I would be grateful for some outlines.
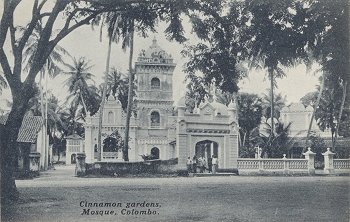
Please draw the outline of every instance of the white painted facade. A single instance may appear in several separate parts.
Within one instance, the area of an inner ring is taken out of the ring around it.
[[[177,104],[178,115],[174,116],[173,87],[172,79],[174,69],[176,65],[171,56],[158,46],[156,40],[153,40],[153,44],[146,50],[141,51],[135,64],[137,87],[136,107],[137,117],[132,116],[130,125],[129,156],[129,161],[138,161],[142,160],[141,155],[154,153],[159,155],[159,159],[164,159],[179,158],[179,168],[186,168],[186,158],[196,156],[196,143],[203,141],[209,141],[216,144],[215,151],[219,159],[219,164],[221,168],[237,167],[238,149],[238,129],[235,105],[231,103],[229,107],[223,105],[216,102],[207,102],[203,104],[198,108],[196,113],[187,113],[185,109],[185,102],[183,97]],[[108,153],[102,152],[99,158],[97,149],[98,121],[98,113],[94,116],[86,118],[85,129],[85,144],[86,162],[91,163],[99,160],[104,161],[121,161],[120,157],[121,153]],[[125,127],[126,117],[119,101],[116,101],[113,97],[109,97],[105,104],[102,128],[102,141],[116,130],[123,136]]]

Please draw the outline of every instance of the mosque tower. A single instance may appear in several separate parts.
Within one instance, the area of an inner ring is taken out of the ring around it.
[[[167,127],[168,117],[172,115],[173,98],[172,83],[173,72],[176,65],[173,61],[172,56],[159,47],[156,39],[153,39],[152,45],[146,50],[141,50],[136,63],[135,64],[137,87],[137,101],[139,125],[140,128],[155,128],[163,129]]]

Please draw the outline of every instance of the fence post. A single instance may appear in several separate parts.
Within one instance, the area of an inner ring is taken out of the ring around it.
[[[259,167],[259,172],[262,172],[263,170],[263,162],[261,158],[258,159]]]
[[[335,172],[333,162],[333,155],[334,157],[335,153],[331,152],[330,148],[327,148],[327,151],[324,153],[321,154],[324,156],[324,164],[325,164],[324,168],[324,172],[327,174],[334,174]]]
[[[315,157],[316,153],[312,152],[310,147],[309,147],[307,152],[303,153],[303,154],[308,161],[308,171],[309,175],[315,175],[315,166],[314,168]]]
[[[282,158],[284,162],[284,174],[288,174],[289,173],[288,170],[289,168],[286,156],[286,154],[283,154],[283,158]]]
[[[76,160],[77,158],[76,165],[76,170],[75,172],[76,176],[84,176],[86,172],[85,161],[86,157],[85,153],[77,153]]]
[[[35,153],[30,153],[29,156],[30,163],[29,168],[30,173],[34,175],[34,176],[38,176],[40,171],[40,153],[38,152],[33,152]]]

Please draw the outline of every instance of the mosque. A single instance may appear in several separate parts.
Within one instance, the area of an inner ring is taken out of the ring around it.
[[[171,55],[165,52],[157,43],[155,38],[152,44],[147,50],[141,50],[135,64],[137,88],[136,97],[136,115],[132,116],[130,125],[129,156],[129,161],[142,161],[141,155],[152,154],[155,158],[164,160],[178,158],[178,165],[179,169],[186,167],[186,161],[188,157],[199,156],[208,157],[214,155],[219,158],[219,168],[237,168],[238,150],[238,125],[236,105],[233,101],[228,107],[215,101],[207,101],[202,104],[191,113],[186,110],[185,97],[181,98],[174,107],[173,94],[173,73],[176,66]],[[105,147],[99,152],[97,144],[98,126],[98,112],[95,116],[87,117],[85,125],[85,142],[84,148],[87,164],[99,161],[109,162],[123,161],[121,152],[112,152]],[[125,126],[126,116],[119,101],[116,101],[112,96],[106,100],[103,117],[102,142],[116,131],[123,136]]]

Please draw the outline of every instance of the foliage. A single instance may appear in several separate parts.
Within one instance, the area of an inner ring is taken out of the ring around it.
[[[88,111],[89,111],[91,116],[97,113],[100,107],[99,105],[101,102],[101,96],[99,92],[99,89],[94,85],[89,85],[87,89],[84,92],[83,96],[82,96],[86,102],[86,107]]]
[[[129,79],[121,73],[115,68],[112,68],[110,73],[108,74],[107,79],[107,93],[106,95],[107,97],[111,95],[116,99],[118,99],[120,102],[124,111],[126,111],[127,107],[128,95],[128,91]],[[134,82],[133,93],[133,98],[136,94],[136,85]]]
[[[326,144],[323,138],[322,138],[314,132],[312,132],[310,136],[310,143],[311,141],[310,147],[312,151],[316,153],[315,160],[316,161],[318,161],[323,162],[324,158],[322,155],[327,149]]]
[[[305,106],[303,107],[307,107],[309,106],[314,107],[317,97],[317,93],[318,94],[315,90],[314,92],[310,92],[303,96],[300,100],[300,102]]]
[[[258,127],[260,125],[262,114],[262,101],[260,97],[259,99],[259,96],[255,94],[243,93],[239,93],[238,96],[238,120],[240,128],[241,147],[245,147],[245,146],[249,147],[250,145],[249,143],[251,134],[254,128]]]
[[[272,129],[270,125],[267,123],[265,123],[265,132],[259,132],[259,134],[255,136],[257,137],[251,138],[255,141],[255,145],[259,145],[262,149],[262,156],[266,156],[270,158],[279,158],[283,157],[283,154],[288,154],[289,151],[293,145],[295,138],[290,138],[289,135],[289,131],[292,123],[286,124],[279,122],[277,122],[274,128],[275,133],[272,133]]]
[[[338,123],[337,120],[339,113],[341,105],[342,90],[341,86],[328,88],[329,84],[325,84],[325,86],[321,95],[321,98],[315,113],[315,118],[319,127],[323,131],[326,129],[330,129],[333,137],[335,135],[336,127]],[[348,109],[344,109],[341,120],[339,128],[339,136],[349,137],[350,112]],[[320,92],[314,91],[316,92],[311,92],[302,97],[301,101],[306,104],[315,104],[317,99],[318,93]],[[349,102],[345,102],[345,106],[349,106]]]
[[[316,36],[311,39],[309,46],[312,51],[312,56],[322,65],[322,71],[328,74],[331,79],[329,83],[342,81],[346,81],[347,77],[350,72],[349,59],[350,61],[350,47],[349,36],[350,28],[348,24],[349,14],[349,9],[350,5],[348,1],[344,0],[326,1],[328,0],[322,0],[318,1],[313,1],[308,11],[308,17],[310,18],[306,23],[308,34]]]
[[[343,108],[349,106],[350,102],[346,92],[350,89],[348,82],[348,75],[350,71],[349,61],[350,57],[349,27],[348,23],[350,3],[345,0],[330,1],[322,0],[320,1],[313,1],[307,13],[308,20],[305,25],[309,37],[311,36],[308,47],[312,53],[312,57],[321,64],[321,69],[323,72],[321,88],[331,93],[329,100],[333,100],[333,104],[329,102],[325,107],[320,104],[315,104],[315,109],[314,111],[315,117],[319,119],[319,124],[322,128],[327,127],[331,128],[332,134],[332,146],[335,150],[337,134],[348,135],[344,131],[344,125],[348,125],[349,118],[348,110]],[[319,89],[319,99],[323,95],[323,91]],[[331,113],[325,115],[325,111],[330,111]],[[334,113],[334,110],[339,110],[339,113]],[[322,107],[322,111],[317,110]],[[338,92],[342,89],[342,93]]]
[[[53,78],[63,71],[60,66],[61,65],[67,65],[64,60],[62,56],[66,56],[70,57],[70,54],[62,47],[58,45],[56,45],[53,49],[52,51],[47,58],[46,62],[41,71],[45,73],[46,71],[49,75],[49,76]],[[40,37],[43,33],[43,25],[41,21],[38,21],[30,37],[29,38],[24,51],[23,53],[24,57],[23,59],[25,64],[24,71],[29,71],[34,61],[34,56],[36,52],[38,49],[38,42],[40,38]],[[26,28],[20,27],[19,27],[23,32]]]
[[[77,134],[80,136],[84,136],[84,129],[81,119],[81,112],[80,114],[76,107],[72,106],[67,107],[69,108],[64,109],[61,113],[61,118],[64,124],[64,135],[71,135],[76,133]]]
[[[188,46],[182,51],[183,55],[189,57],[189,61],[185,65],[185,70],[188,74],[186,78],[192,82],[199,81],[205,86],[210,86],[213,84],[219,89],[223,91],[232,93],[238,91],[237,82],[245,75],[244,70],[240,69],[239,63],[241,59],[246,53],[246,47],[241,33],[245,26],[243,25],[249,20],[241,2],[232,2],[228,3],[224,1],[212,1],[210,2],[203,2],[199,5],[199,9],[189,14],[190,19],[192,23],[193,31],[201,41],[197,44],[193,46]],[[203,75],[200,77],[195,74],[199,72]]]
[[[116,152],[124,147],[124,142],[121,136],[117,130],[103,140],[103,151],[106,152]]]
[[[80,59],[73,58],[73,65],[66,64],[70,71],[66,71],[65,74],[68,75],[68,79],[65,81],[65,85],[68,86],[68,90],[70,94],[66,100],[69,100],[77,106],[80,104],[84,107],[84,115],[86,115],[88,111],[95,111],[93,110],[88,110],[85,101],[89,98],[93,98],[92,94],[94,93],[94,89],[88,86],[88,82],[92,80],[93,74],[88,71],[93,67],[89,65],[87,60],[83,57],[79,58]]]
[[[206,90],[206,88],[203,82],[203,79],[194,75],[191,77],[191,81],[186,85],[187,89],[185,97],[186,104],[186,108],[189,112],[193,112],[193,110],[194,108],[199,106],[201,103],[205,101],[205,97],[207,93]]]
[[[280,116],[280,112],[285,105],[286,101],[286,96],[283,97],[281,93],[279,93],[274,95],[274,101],[273,99],[274,109],[274,116],[277,120]],[[263,94],[262,100],[263,114],[266,119],[270,118],[271,116],[271,99],[270,94],[271,96],[271,91],[270,89],[268,94]]]

